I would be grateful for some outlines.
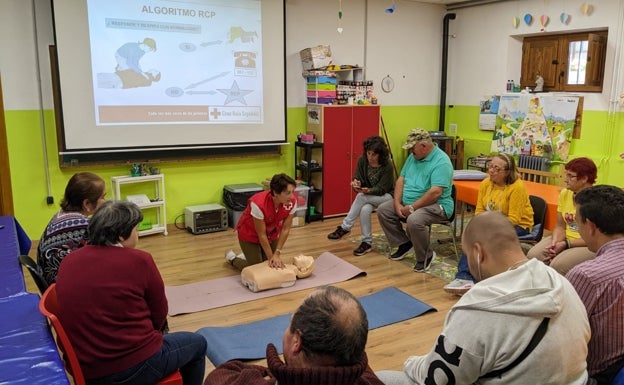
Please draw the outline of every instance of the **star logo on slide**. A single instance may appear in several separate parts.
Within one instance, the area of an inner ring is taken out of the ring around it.
[[[241,90],[238,85],[236,81],[234,81],[230,89],[216,89],[220,92],[226,95],[227,97],[224,103],[226,105],[234,101],[238,101],[244,105],[247,105],[246,100],[245,102],[244,96],[254,91],[252,90]]]

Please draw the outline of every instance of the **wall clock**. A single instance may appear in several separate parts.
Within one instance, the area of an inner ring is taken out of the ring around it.
[[[381,83],[381,87],[384,92],[388,93],[392,91],[394,87],[394,81],[392,77],[389,76],[391,75],[387,75],[386,77],[382,79]]]

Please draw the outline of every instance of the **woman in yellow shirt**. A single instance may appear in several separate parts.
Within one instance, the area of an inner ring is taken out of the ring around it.
[[[517,235],[521,236],[530,234],[533,227],[533,211],[526,188],[519,176],[514,158],[508,154],[502,153],[493,157],[488,165],[489,176],[481,182],[478,194],[475,215],[488,211],[498,211],[505,215],[515,227]],[[458,266],[458,272],[455,279],[444,287],[445,291],[453,294],[462,295],[473,286],[475,279],[470,273],[465,255],[462,254]]]
[[[545,238],[529,250],[527,257],[532,258],[537,258],[548,264],[564,276],[573,267],[582,262],[594,258],[595,254],[588,249],[585,242],[579,234],[575,216],[576,210],[574,203],[574,195],[580,191],[594,184],[597,176],[597,167],[591,159],[583,157],[572,160],[565,165],[565,178],[566,188],[562,190],[559,196],[557,222],[551,236]]]

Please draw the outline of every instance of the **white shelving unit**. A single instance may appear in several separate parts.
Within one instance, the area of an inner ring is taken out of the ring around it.
[[[168,235],[166,224],[166,209],[165,200],[164,177],[163,173],[154,175],[138,176],[137,177],[129,176],[117,176],[111,177],[112,192],[114,200],[122,200],[121,189],[122,185],[141,183],[153,183],[153,195],[146,194],[151,201],[138,204],[141,210],[150,209],[156,209],[157,223],[153,224],[151,229],[143,230],[139,230],[139,236],[161,233]]]

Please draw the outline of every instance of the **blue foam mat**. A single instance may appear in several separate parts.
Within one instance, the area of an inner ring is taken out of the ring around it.
[[[196,331],[207,340],[207,349],[206,354],[212,363],[216,366],[233,359],[246,360],[263,359],[266,355],[266,347],[268,343],[273,343],[277,348],[279,353],[282,354],[282,338],[285,330],[289,325],[291,313],[267,319],[246,324],[227,327],[206,327]],[[367,314],[369,329],[373,329],[410,319],[436,309],[418,300],[394,287],[390,287],[378,292],[359,298]]]

